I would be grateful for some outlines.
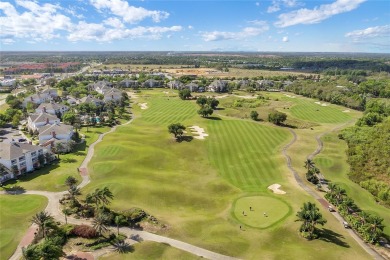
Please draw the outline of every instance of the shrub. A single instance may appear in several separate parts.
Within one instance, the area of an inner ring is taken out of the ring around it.
[[[71,232],[72,235],[84,238],[95,238],[99,235],[98,234],[94,228],[86,225],[76,225]]]

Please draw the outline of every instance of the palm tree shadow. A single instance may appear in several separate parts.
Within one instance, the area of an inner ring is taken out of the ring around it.
[[[181,137],[177,139],[177,143],[178,142],[180,143],[184,141],[186,142],[190,142],[194,139],[193,138],[192,136],[181,136]]]
[[[324,228],[320,230],[318,230],[319,236],[319,238],[318,239],[323,241],[333,243],[342,247],[348,248],[350,247],[349,244],[342,240],[346,239],[344,237],[344,236],[337,233],[331,230]]]

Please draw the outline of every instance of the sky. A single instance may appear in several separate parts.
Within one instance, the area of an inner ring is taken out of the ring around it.
[[[62,0],[41,1],[20,0],[0,1],[0,51],[244,51],[275,52],[349,52],[390,53],[390,0],[328,0],[324,1],[308,0],[259,0],[255,1],[245,0],[199,0],[195,1],[187,0],[168,1],[162,0]]]

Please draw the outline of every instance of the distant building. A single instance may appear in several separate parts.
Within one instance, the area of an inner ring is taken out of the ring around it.
[[[152,79],[150,79],[146,80],[143,84],[143,87],[148,88],[155,88],[162,87],[163,85],[162,81],[160,81]]]
[[[41,103],[35,110],[38,114],[43,112],[46,113],[53,115],[63,114],[70,109],[69,108],[69,107],[65,105],[54,103]]]
[[[184,84],[178,80],[174,80],[169,82],[168,81],[167,85],[170,89],[174,89],[181,90],[183,88]]]
[[[43,112],[42,112],[38,114],[30,114],[27,121],[28,127],[30,129],[33,131],[37,130],[41,127],[47,125],[59,124],[60,123],[60,119],[55,115],[53,115]]]
[[[103,105],[104,103],[103,101],[90,95],[87,96],[82,98],[81,98],[78,103],[80,104],[87,103],[92,103],[97,106]]]
[[[44,144],[48,141],[52,139],[59,140],[70,141],[74,133],[73,128],[72,126],[63,124],[55,124],[51,125],[46,125],[39,128],[39,134],[38,136],[39,140],[39,144]]]
[[[211,92],[226,92],[228,88],[228,81],[224,80],[214,80],[207,88],[207,90]]]
[[[132,80],[126,79],[122,81],[119,84],[120,87],[127,88],[138,88],[139,86],[139,84],[137,80]]]

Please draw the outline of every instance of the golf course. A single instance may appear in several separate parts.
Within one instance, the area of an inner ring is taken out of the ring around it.
[[[266,99],[254,108],[231,106],[241,93],[219,98],[219,108],[207,119],[197,114],[198,106],[195,100],[181,100],[175,91],[164,92],[160,89],[139,91],[131,100],[133,121],[116,129],[95,146],[94,154],[88,166],[91,182],[81,190],[82,197],[98,188],[108,187],[115,197],[109,207],[117,211],[124,211],[137,206],[156,218],[163,227],[150,231],[160,235],[179,240],[221,254],[242,259],[292,259],[370,259],[370,255],[351,237],[337,219],[316,200],[300,187],[288,166],[283,150],[291,157],[291,165],[305,182],[304,160],[318,148],[316,137],[320,136],[324,142],[324,150],[314,159],[326,178],[349,187],[348,192],[363,209],[369,209],[385,218],[386,234],[390,234],[390,212],[369,200],[358,199],[362,191],[360,187],[348,180],[346,158],[341,154],[346,145],[336,138],[338,129],[352,124],[361,114],[355,111],[346,112],[344,107],[329,104],[321,105],[315,100],[299,96],[289,97],[281,93],[262,93]],[[17,197],[1,196],[1,220],[0,233],[9,235],[1,237],[0,254],[9,255],[16,247],[18,240],[29,225],[28,219],[46,205],[43,197],[22,195]],[[65,190],[64,179],[69,175],[77,177],[76,169],[82,161],[87,147],[82,147],[79,154],[64,155],[63,159],[69,158],[69,165],[63,163],[46,174],[38,174],[27,181],[17,182],[23,188],[53,191]],[[117,253],[105,254],[102,259],[199,259],[195,256],[162,243],[142,242],[135,245],[133,251],[124,256]],[[327,223],[319,228],[320,238],[310,241],[301,237],[296,215],[304,202],[315,202]],[[287,124],[294,127],[277,126],[266,121],[266,115],[273,110],[282,111],[288,115]],[[7,222],[11,212],[2,209],[18,200],[26,204],[20,216]],[[167,130],[170,123],[182,123],[186,128],[184,136],[179,142]],[[104,128],[93,128],[86,132],[87,146],[97,138],[98,134],[109,130]],[[191,125],[202,128],[207,135],[202,139],[197,139],[198,134],[188,129]],[[255,121],[248,117],[252,109],[259,113],[259,120]],[[277,184],[282,192],[275,193],[267,187]],[[12,237],[9,230],[12,226],[16,230]]]

